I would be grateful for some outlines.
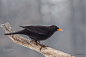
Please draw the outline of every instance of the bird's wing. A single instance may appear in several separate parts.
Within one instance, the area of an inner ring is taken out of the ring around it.
[[[26,29],[32,32],[42,35],[47,35],[48,31],[46,27],[42,26],[19,26]]]

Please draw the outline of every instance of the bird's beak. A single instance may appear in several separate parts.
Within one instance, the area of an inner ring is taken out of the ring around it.
[[[61,29],[56,29],[59,31],[64,31]]]

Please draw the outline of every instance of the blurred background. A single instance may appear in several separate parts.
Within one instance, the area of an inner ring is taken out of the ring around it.
[[[86,0],[0,0],[0,25],[4,23],[9,22],[11,26],[14,30],[14,31],[18,31],[22,29],[22,28],[19,27],[19,25],[56,25],[62,29],[64,30],[61,32],[59,31],[55,33],[52,37],[44,41],[41,41],[42,44],[48,45],[48,46],[61,51],[77,57],[86,57],[86,29],[85,31],[86,27]],[[17,44],[16,44],[9,39],[7,35],[6,37],[4,34],[5,33],[2,29],[1,27],[0,30],[0,57],[44,57],[43,55],[37,52],[30,49]],[[20,35],[22,36],[28,39],[30,39],[26,36]]]

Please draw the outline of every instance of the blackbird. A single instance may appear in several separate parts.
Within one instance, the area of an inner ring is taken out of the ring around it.
[[[33,40],[35,40],[35,42],[48,39],[49,37],[53,35],[54,32],[59,31],[64,31],[62,29],[58,29],[60,28],[55,25],[50,25],[52,26],[19,26],[25,29],[22,30],[17,32],[4,34],[4,35],[8,35],[19,34],[23,34],[28,36]]]

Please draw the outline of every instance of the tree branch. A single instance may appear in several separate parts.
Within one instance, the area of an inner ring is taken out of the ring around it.
[[[14,42],[18,44],[31,49],[43,54],[45,57],[75,57],[68,54],[54,49],[49,47],[44,47],[46,48],[43,47],[40,52],[40,48],[41,48],[40,44],[38,44],[33,41],[31,41],[20,36],[16,34],[17,35],[8,35],[9,38]],[[1,26],[6,33],[9,33],[14,32],[12,28],[10,26],[8,22],[6,23],[1,25]]]

